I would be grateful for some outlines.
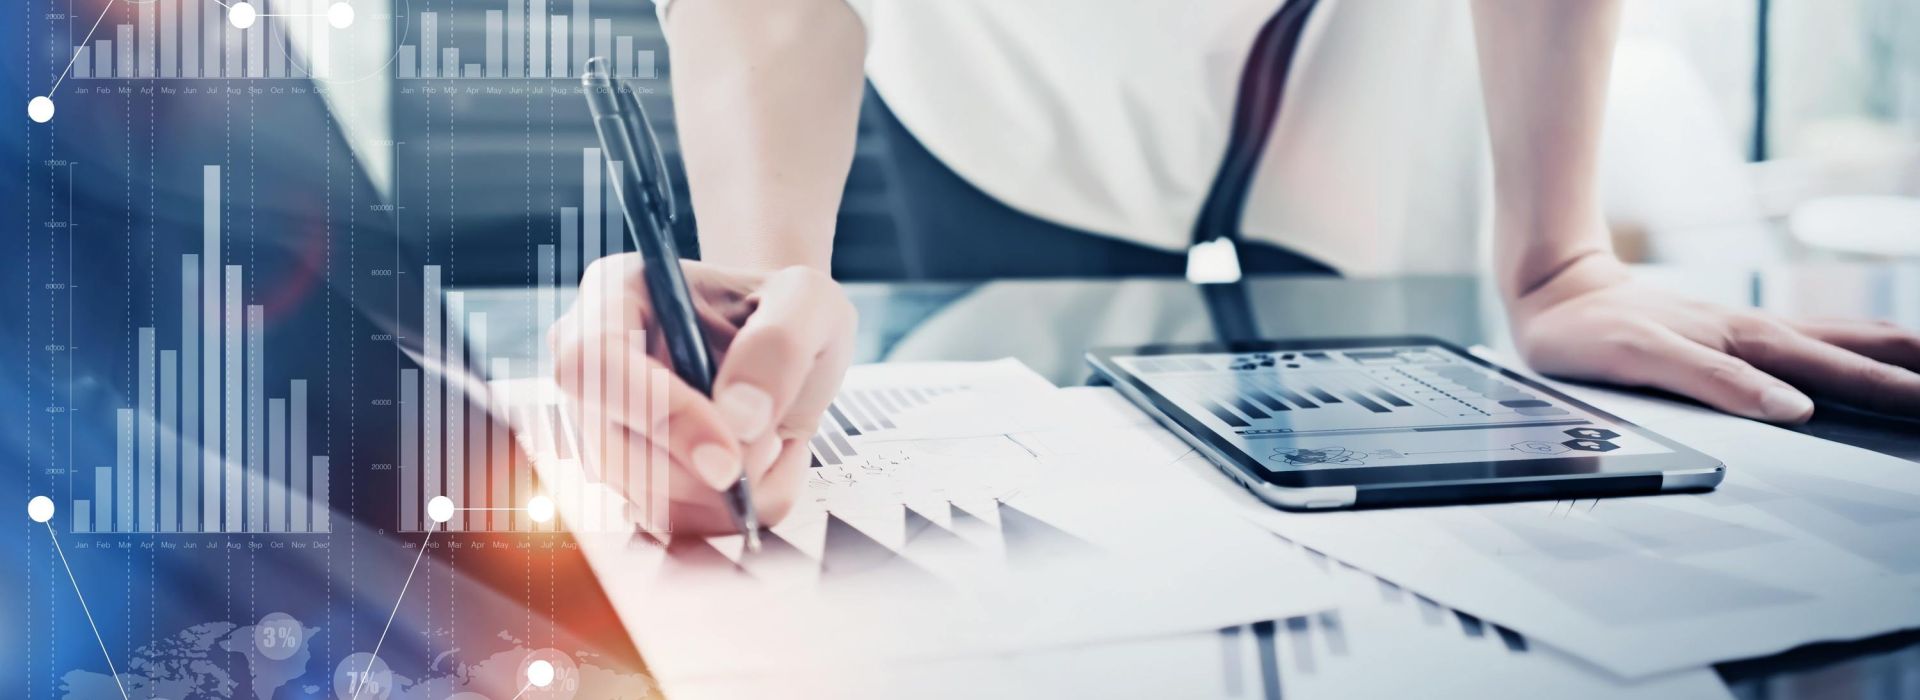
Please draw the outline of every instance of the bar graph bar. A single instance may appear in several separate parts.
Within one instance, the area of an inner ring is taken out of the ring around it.
[[[516,450],[510,440],[507,422],[502,420],[486,420],[492,427],[488,482],[491,486],[491,495],[480,501],[504,506],[516,503],[512,489],[512,460]],[[497,530],[513,529],[509,511],[488,511],[490,529]],[[491,361],[490,376],[503,378],[512,376],[512,363],[510,358],[496,358]]]
[[[242,531],[242,510],[244,491],[242,464],[246,434],[242,425],[245,418],[243,364],[241,293],[244,287],[244,271],[241,266],[227,265],[226,270],[224,310],[222,323],[225,359],[222,363],[225,375],[222,385],[224,396],[224,429],[223,491],[226,497],[223,512],[223,529],[233,532]]]
[[[505,64],[508,78],[519,78],[526,75],[525,51],[527,47],[525,27],[526,17],[525,0],[509,0],[505,21],[506,47]],[[544,0],[534,0],[536,4],[544,5]]]
[[[222,20],[219,24],[224,65],[223,77],[236,78],[244,77],[243,55],[245,43],[244,31]]]
[[[562,285],[572,285],[578,281],[581,269],[579,232],[580,210],[576,207],[562,207],[560,215],[561,249],[559,265],[559,280]]]
[[[490,77],[505,77],[505,18],[503,12],[495,10],[485,11],[485,76]]]
[[[568,15],[552,15],[548,17],[550,25],[550,38],[549,43],[550,53],[549,64],[550,77],[557,78],[569,77],[568,66],[569,19]]]
[[[251,27],[241,31],[245,46],[246,77],[253,78],[265,77],[264,38],[268,23],[257,23]]]
[[[401,452],[397,461],[400,481],[400,516],[398,530],[421,530],[420,509],[424,499],[420,496],[419,453],[419,395],[419,371],[415,369],[402,369],[401,374],[400,400],[397,405],[401,415]]]
[[[467,502],[463,491],[465,470],[458,467],[467,463],[465,436],[467,423],[465,413],[466,395],[459,382],[449,381],[443,384],[446,392],[444,405],[446,417],[444,453],[446,457],[444,494],[454,498],[456,503]],[[445,338],[443,342],[444,364],[452,376],[461,376],[465,369],[463,360],[466,317],[463,292],[447,292],[445,301],[446,317],[444,325]],[[445,525],[450,530],[464,529],[464,512],[456,511],[454,518]]]
[[[179,77],[188,78],[196,78],[200,76],[200,40],[201,18],[200,3],[192,1],[179,3],[180,29],[180,46],[178,54],[180,58]],[[207,12],[211,16],[216,16],[216,12]]]
[[[437,68],[439,55],[437,45],[439,35],[437,13],[425,12],[421,13],[419,55],[419,78],[435,78],[438,74]],[[402,45],[400,53],[404,54],[408,52],[409,47]]]
[[[425,429],[422,450],[422,482],[419,494],[421,504],[442,494],[441,427],[445,412],[442,408],[441,377],[439,371],[428,371],[423,377],[421,426]],[[426,358],[439,358],[442,337],[440,333],[441,301],[441,268],[437,265],[427,265],[423,272],[423,353]],[[418,511],[423,513],[425,506],[418,504]]]
[[[198,530],[201,499],[201,451],[195,448],[201,434],[200,379],[200,290],[201,254],[184,254],[182,258],[181,320],[180,381],[181,398],[180,407],[180,461],[181,483],[180,487],[181,531],[190,532]]]
[[[590,55],[614,57],[612,39],[612,23],[611,19],[595,18],[592,21],[592,42]],[[575,67],[576,72],[583,74],[585,61],[581,60]]]
[[[155,532],[157,520],[157,443],[155,353],[156,336],[153,327],[143,327],[137,330],[138,356],[138,376],[137,449],[139,504],[138,525],[141,531]]]
[[[546,0],[532,0],[529,4],[527,26],[527,67],[526,76],[532,78],[543,78],[548,76],[548,59],[547,36],[549,24],[547,15]]]
[[[202,51],[201,66],[198,76],[208,78],[213,78],[222,75],[222,57],[224,53],[224,28],[227,24],[224,18],[224,13],[214,8],[208,8],[201,13],[200,34],[195,40],[200,42]],[[103,75],[95,77],[109,77]]]
[[[114,530],[113,511],[114,498],[113,493],[114,471],[109,467],[95,467],[94,472],[94,489],[92,501],[95,508],[92,531],[101,532],[110,532]]]
[[[591,7],[591,0],[572,0],[573,12],[570,19],[572,33],[570,38],[571,54],[562,71],[562,66],[555,65],[555,77],[579,76],[590,54],[590,33],[592,20]]]
[[[264,377],[264,308],[259,305],[246,305],[246,346],[245,377],[246,449],[243,473],[246,491],[245,520],[247,532],[262,532],[265,510],[263,499],[266,494],[264,451]]]
[[[130,340],[134,384],[128,406],[115,409],[114,464],[92,468],[92,489],[75,488],[73,532],[90,534],[257,533],[326,533],[329,526],[327,455],[313,455],[308,382],[290,378],[284,394],[266,388],[266,369],[270,362],[264,305],[246,303],[245,266],[222,264],[222,168],[210,165],[203,168],[202,250],[180,255],[179,301],[178,347],[156,326],[139,326]]]
[[[159,68],[157,77],[168,78],[178,77],[179,61],[178,57],[179,15],[181,3],[160,3],[158,8],[160,20],[159,25],[160,38],[159,57]],[[193,3],[189,2],[184,4],[192,7]]]
[[[324,455],[312,456],[311,477],[313,481],[313,503],[318,504],[330,504],[330,458]],[[318,507],[313,512],[312,532],[321,533],[330,532],[331,507]]]
[[[266,56],[265,77],[274,78],[283,78],[288,76],[288,52],[289,48],[284,23],[270,22],[265,25],[266,41]],[[251,32],[252,37],[262,33],[257,29]]]
[[[134,423],[134,410],[122,408],[116,411],[117,458],[115,467],[117,495],[115,513],[117,530],[131,532],[135,530],[134,509],[133,441]]]
[[[224,399],[220,319],[222,315],[221,303],[222,219],[221,167],[216,165],[203,166],[203,219],[201,312],[199,329],[202,349],[202,401],[201,464],[203,496],[201,505],[202,531],[214,532],[221,530],[222,461],[208,456],[220,454]]]
[[[169,349],[160,352],[159,454],[159,480],[158,487],[159,515],[158,532],[170,532],[177,531],[179,502],[179,451],[178,436],[180,432],[178,405],[178,351]]]
[[[275,398],[269,400],[267,424],[267,484],[286,483],[287,476],[286,453],[286,399]],[[266,519],[264,527],[260,531],[274,532],[283,531],[286,525],[287,494],[285,489],[269,489],[266,493]]]
[[[296,379],[290,381],[290,389],[287,401],[290,413],[287,429],[290,434],[286,459],[292,472],[288,479],[290,509],[288,530],[298,532],[308,531],[310,520],[310,456],[308,452],[308,432],[307,385],[306,380]]]
[[[466,451],[470,472],[461,479],[465,487],[464,492],[455,491],[463,503],[490,503],[489,481],[491,471],[491,454],[488,447],[490,420],[482,401],[468,401],[466,417],[468,442]],[[475,372],[484,372],[488,362],[487,336],[489,331],[488,315],[483,312],[472,312],[466,326],[469,330],[467,346],[471,357],[471,366]],[[464,524],[468,529],[486,529],[488,525],[487,511],[469,511]]]
[[[135,60],[136,56],[133,25],[121,24],[116,26],[116,75],[124,77],[138,77]]]
[[[138,5],[138,29],[137,70],[140,77],[157,77],[155,41],[157,37],[155,3],[149,2]]]

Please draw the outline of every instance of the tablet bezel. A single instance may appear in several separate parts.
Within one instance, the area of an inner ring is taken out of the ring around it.
[[[1445,340],[1424,336],[1384,336],[1216,343],[1157,344],[1137,346],[1095,348],[1087,353],[1088,360],[1107,379],[1126,386],[1152,403],[1153,407],[1193,439],[1203,440],[1215,454],[1227,456],[1242,473],[1281,488],[1300,489],[1349,486],[1362,489],[1426,484],[1440,487],[1447,484],[1653,476],[1679,471],[1694,472],[1722,467],[1721,462],[1666,437],[1544,385],[1524,375],[1493,364]],[[1423,464],[1386,467],[1330,467],[1274,471],[1153,388],[1146,381],[1115,362],[1114,357],[1217,353],[1287,352],[1423,345],[1437,346],[1523,386],[1568,403],[1672,451],[1662,454],[1557,456],[1552,458]]]

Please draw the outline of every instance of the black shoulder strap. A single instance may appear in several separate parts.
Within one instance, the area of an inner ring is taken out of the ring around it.
[[[1256,38],[1242,73],[1229,140],[1223,160],[1197,218],[1193,233],[1193,243],[1240,238],[1241,222],[1251,183],[1282,106],[1282,99],[1292,62],[1305,26],[1318,0],[1286,0],[1283,6],[1262,28]]]

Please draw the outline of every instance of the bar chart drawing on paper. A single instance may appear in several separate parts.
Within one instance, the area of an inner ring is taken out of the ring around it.
[[[74,533],[324,533],[330,531],[330,457],[312,452],[309,385],[305,379],[292,379],[284,389],[267,387],[264,306],[245,303],[246,266],[223,264],[221,166],[203,167],[203,239],[201,252],[180,256],[178,347],[160,349],[160,328],[139,327],[135,337],[135,406],[117,409],[114,465],[94,467],[91,497],[73,499],[71,529]]]
[[[821,465],[838,466],[859,456],[851,442],[851,438],[897,428],[892,419],[900,412],[927,405],[932,399],[968,389],[965,385],[941,384],[937,385],[843,390],[829,407],[827,417],[808,443]]]

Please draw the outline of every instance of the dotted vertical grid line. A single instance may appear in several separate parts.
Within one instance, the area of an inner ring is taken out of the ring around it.
[[[221,82],[223,114],[223,152],[219,186],[222,193],[218,215],[221,221],[221,248],[223,259],[215,261],[216,275],[223,275],[225,264],[224,257],[230,248],[227,244],[231,232],[232,218],[230,214],[231,207],[230,186],[234,162],[232,151],[232,95],[224,90],[231,84],[231,80]],[[223,578],[225,611],[227,619],[234,620],[233,597],[233,549],[222,547],[224,571]],[[222,416],[232,416],[235,407],[230,399],[236,394],[222,381]],[[221,479],[230,468],[230,462],[235,456],[222,451],[221,468]],[[222,40],[223,33],[209,40]],[[223,358],[223,362],[231,362],[233,358]],[[209,280],[202,283],[209,284],[215,283]],[[224,519],[221,526],[224,530]]]
[[[460,74],[464,66],[453,66],[453,76],[449,76],[449,87],[447,95],[446,148],[447,193],[445,207],[448,225],[447,230],[446,279],[450,285],[458,281],[457,271],[458,231],[457,181],[455,177],[457,122],[456,118],[459,82],[450,79]],[[445,590],[447,607],[446,638],[449,649],[458,648],[457,580],[455,575],[459,550],[452,546],[456,539],[449,537],[447,546],[449,550],[448,583]],[[470,488],[473,475],[467,470],[477,456],[463,446],[461,452],[462,488]],[[466,344],[464,339],[467,323],[463,317],[460,322],[463,338],[449,338],[442,348],[464,355]],[[455,5],[449,2],[448,23],[449,36],[457,36],[461,13]],[[463,405],[450,407],[448,420],[465,422],[467,413]],[[450,494],[462,508],[474,505],[458,494]],[[471,515],[461,518],[463,525],[470,527]],[[456,466],[450,463],[444,472],[449,472]],[[472,436],[466,435],[469,445]],[[463,396],[468,392],[462,387]]]
[[[125,250],[123,295],[130,295],[132,289],[134,248],[132,178],[128,176],[123,183],[124,231]],[[122,570],[125,581],[122,637],[127,650],[133,649],[133,592],[132,550],[128,548]],[[135,333],[132,320],[133,299],[127,298],[122,305],[123,317],[123,331],[128,339],[128,350],[123,357],[123,386],[134,387],[132,362]],[[126,163],[120,172],[133,173],[133,159],[132,128],[129,124],[123,132]],[[128,91],[124,115],[131,115],[133,107],[133,91]],[[126,12],[133,14],[131,7]],[[130,439],[124,436],[119,439]]]
[[[33,468],[34,440],[35,423],[33,414],[35,379],[35,355],[33,351],[37,319],[32,302],[35,260],[33,255],[37,237],[35,230],[52,230],[34,226],[36,193],[34,186],[36,179],[32,120],[22,121],[23,167],[24,171],[22,181],[25,185],[23,213],[25,217],[23,228],[28,239],[23,261],[23,298],[29,299],[24,312],[25,318],[23,338],[26,361],[25,378],[25,425],[26,442],[24,446],[28,467],[20,477],[24,491],[32,492],[35,474],[43,470]],[[26,697],[33,697],[34,664],[33,645],[34,623],[31,599],[35,587],[33,577],[38,568],[29,566],[26,587],[28,603],[23,620],[25,635],[22,646],[25,652],[23,660],[23,684]],[[28,77],[36,75],[33,62],[34,51],[26,49],[22,65]],[[35,557],[34,539],[30,537],[25,541],[24,560],[31,563]],[[50,281],[54,270],[51,259],[54,247],[53,234],[46,233],[49,250],[48,272]],[[48,464],[56,463],[57,459],[52,455],[53,419],[48,420],[49,454]],[[51,611],[53,582],[50,576],[44,590],[47,605]],[[52,362],[49,357],[48,379],[49,383],[48,400],[52,399]],[[51,660],[57,653],[57,643],[49,656],[49,673],[53,671]],[[53,337],[52,326],[53,314],[49,311],[49,338]],[[46,191],[50,194],[52,190],[51,177],[46,180]],[[23,22],[21,29],[23,36],[29,32],[27,24]],[[52,36],[52,25],[49,19],[48,34]],[[53,208],[50,200],[47,212],[51,215]],[[65,234],[71,236],[71,221]],[[30,39],[24,43],[29,46],[36,45]],[[33,3],[27,2],[22,6],[31,8]],[[53,5],[49,0],[48,9]],[[42,12],[42,17],[50,13]]]
[[[148,168],[148,223],[147,322],[155,326],[157,335],[159,327],[156,298],[158,290],[156,268],[158,228],[157,230],[158,209],[156,201],[157,180],[156,111],[157,94],[149,94],[147,98],[148,114],[147,122]],[[157,611],[158,605],[158,561],[157,550],[147,556],[149,580],[146,588],[148,595],[147,639],[152,640],[158,635]],[[156,31],[150,27],[143,39],[152,43]],[[146,491],[158,494],[160,490],[156,487]],[[149,686],[148,697],[153,697],[154,690]],[[144,507],[159,509],[153,503]]]
[[[247,212],[248,256],[245,299],[256,301],[262,299],[260,279],[264,276],[257,262],[258,228],[257,224],[259,167],[257,148],[258,124],[257,106],[258,96],[250,84],[246,94],[249,173],[247,180],[249,194]],[[258,588],[258,553],[250,547],[245,551],[248,579],[245,619],[252,622],[259,619],[257,594]],[[250,484],[248,508],[264,510],[265,474],[248,474],[243,483]],[[249,417],[246,423],[247,438],[250,445],[258,445],[264,438],[255,427],[265,425],[257,418],[266,408],[262,405],[248,405]],[[249,663],[257,666],[259,660],[256,645],[247,645]],[[251,545],[261,536],[252,532],[246,538]],[[258,329],[250,329],[251,333],[265,333],[264,318]],[[255,359],[249,356],[249,360],[265,367],[265,358]],[[260,338],[256,344],[263,353],[267,343]],[[249,464],[252,469],[265,470],[266,464]],[[248,31],[265,31],[263,23]],[[257,381],[265,382],[264,368]],[[265,392],[263,387],[259,392],[264,398]],[[257,341],[249,338],[249,345]],[[247,306],[243,300],[242,310]]]
[[[433,99],[423,91],[433,84],[427,83],[418,99],[421,105],[423,144],[421,150],[423,154],[423,213],[420,220],[424,239],[422,264],[434,264],[440,262],[434,255],[433,247],[434,195],[434,156]],[[425,642],[430,655],[433,650],[432,624],[433,618],[433,578],[430,574],[423,583],[427,586],[423,596]],[[447,412],[445,404],[440,402],[441,415],[422,419],[440,421]],[[422,489],[422,497],[439,491],[439,486],[435,485]],[[451,285],[452,279],[449,270],[443,273],[443,285]],[[448,453],[444,443],[437,457],[443,461]],[[447,19],[449,36],[453,35],[451,11]],[[426,7],[433,8],[433,0],[426,0]],[[435,526],[429,521],[426,526],[430,531]],[[441,428],[441,439],[445,440],[446,432]],[[423,539],[422,548],[431,541]],[[444,468],[438,470],[444,480]],[[441,66],[441,74],[445,72],[447,66]],[[423,366],[422,373],[429,370]],[[438,62],[439,56],[431,59]],[[426,358],[430,361],[440,358]]]
[[[323,300],[323,375],[327,380],[317,386],[322,415],[323,435],[320,442],[326,445],[327,455],[338,455],[333,442],[333,415],[331,393],[334,354],[333,311],[335,301]],[[332,135],[334,127],[331,109],[322,109],[329,137],[324,142],[324,202],[323,243],[324,251],[322,278],[334,284],[333,211]],[[323,536],[328,546],[323,555],[324,584],[322,621],[326,626],[333,623],[333,553],[331,519],[328,531]],[[348,237],[351,242],[354,231],[354,188],[349,188]],[[309,504],[309,515],[314,518],[319,509],[331,509],[330,499],[334,491],[328,487],[329,500]],[[330,661],[333,657],[332,634],[328,634],[323,642],[324,651],[320,658]],[[360,175],[359,165],[349,147],[346,157],[350,173],[356,177]],[[347,276],[348,300],[357,300],[352,287],[356,277],[350,264]],[[351,452],[345,458],[336,460],[340,467],[356,473]],[[357,493],[349,491],[348,502],[357,502]],[[348,480],[351,488],[358,478],[350,475]],[[336,470],[330,466],[327,477],[331,479]],[[314,488],[310,487],[306,491],[309,501]],[[353,381],[348,381],[350,397]],[[354,248],[350,241],[349,252]]]
[[[526,240],[524,253],[528,275],[526,286],[532,289],[537,282],[539,272],[534,269],[533,252],[537,244],[533,227],[534,216],[533,191],[533,108],[534,92],[529,85],[523,92],[523,147],[526,162],[523,181],[523,234]],[[526,306],[521,306],[521,327],[528,327],[532,315]],[[520,449],[516,443],[507,448],[506,456],[509,461],[509,471],[514,460],[514,452]],[[522,625],[530,625],[531,611],[527,601],[523,601],[521,608],[526,619]],[[523,557],[523,576],[530,594],[530,568]],[[521,520],[517,517],[510,517],[508,521],[509,526],[503,529],[513,533],[512,526]],[[544,338],[545,328],[535,329],[536,338]],[[524,504],[529,494],[515,494],[520,500],[519,504]],[[546,31],[544,27],[530,27],[530,31]],[[529,360],[539,357],[537,349]],[[513,507],[518,504],[507,504],[503,507]],[[530,0],[530,2],[544,2],[544,0]],[[535,373],[539,371],[535,364]]]

